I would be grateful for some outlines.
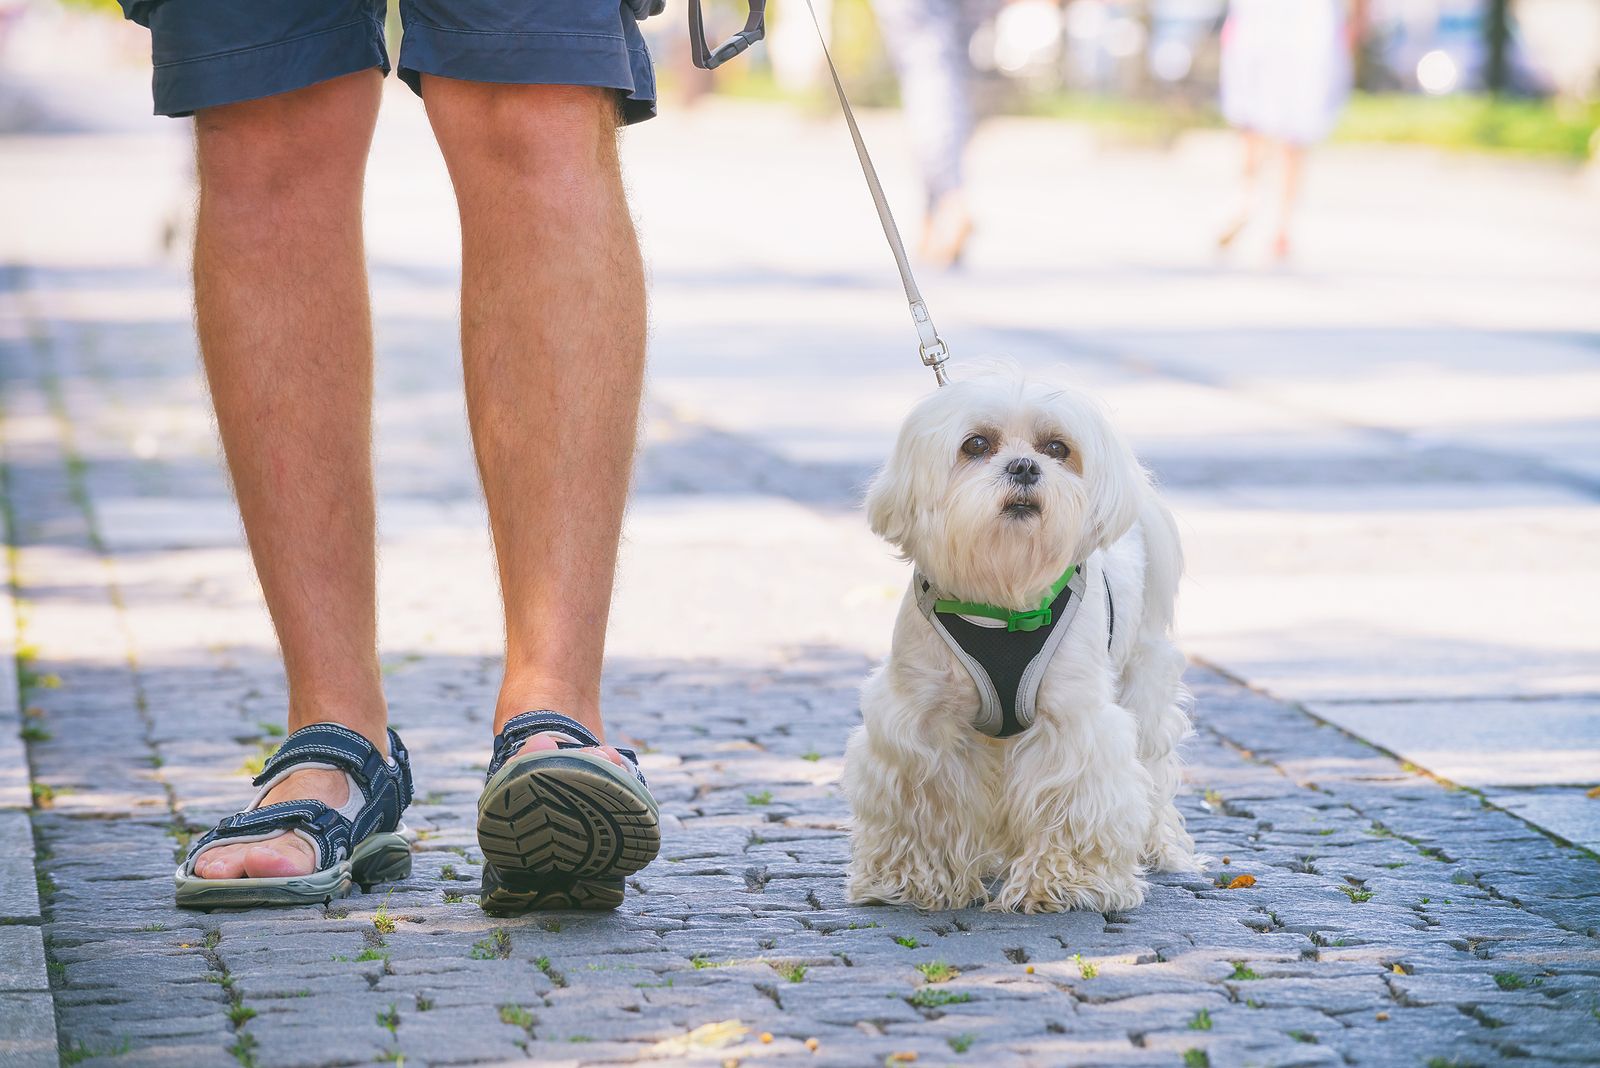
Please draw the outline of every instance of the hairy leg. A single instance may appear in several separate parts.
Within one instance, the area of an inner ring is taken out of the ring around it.
[[[374,511],[370,450],[372,343],[361,227],[362,180],[382,82],[378,71],[365,71],[265,99],[202,110],[195,120],[200,196],[194,257],[194,283],[200,345],[221,437],[253,559],[279,640],[288,680],[290,730],[326,720],[351,727],[387,753],[386,718],[375,640]],[[298,836],[284,835],[266,842],[209,849],[195,871],[202,878],[304,874],[314,866],[311,848]],[[265,803],[310,797],[338,806],[349,798],[343,774],[313,769],[293,774],[269,793]]]
[[[1011,785],[1004,801],[1010,868],[989,908],[1040,913],[1075,908],[1103,911],[1133,908],[1143,901],[1145,886],[1140,858],[1152,817],[1153,782],[1137,756],[1136,727],[1130,714],[1118,705],[1108,703],[1061,710],[1054,719],[1038,721],[1016,741],[1005,772]]]
[[[986,896],[984,880],[999,865],[997,815],[1002,751],[953,716],[924,717],[923,695],[909,697],[890,682],[891,664],[872,676],[861,691],[864,725],[853,730],[847,744],[841,788],[852,808],[851,858],[845,896],[854,903],[883,902],[934,910],[966,907]]]
[[[645,294],[642,263],[621,180],[616,144],[616,98],[610,90],[580,87],[488,84],[426,76],[423,97],[456,190],[463,231],[462,341],[469,416],[490,518],[505,609],[506,663],[494,721],[495,730],[524,710],[549,708],[569,714],[602,738],[600,676],[620,530],[635,445],[645,350]],[[527,745],[546,749],[555,742],[537,737]]]

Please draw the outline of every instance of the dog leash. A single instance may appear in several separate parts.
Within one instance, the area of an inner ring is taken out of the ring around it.
[[[828,48],[826,39],[811,0],[805,0],[868,187],[885,236],[895,260],[918,337],[920,361],[934,372],[938,387],[947,384],[945,367],[949,354],[948,348],[938,333],[915,279],[900,233]],[[764,13],[766,0],[749,0],[749,14],[745,27],[713,51],[705,41],[700,0],[689,0],[689,21],[693,59],[696,66],[709,70],[740,54],[765,36]]]

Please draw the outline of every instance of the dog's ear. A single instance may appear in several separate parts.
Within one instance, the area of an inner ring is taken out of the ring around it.
[[[1137,520],[1143,495],[1149,492],[1149,477],[1127,443],[1101,412],[1093,432],[1092,446],[1084,460],[1084,474],[1089,490],[1089,507],[1086,519],[1086,537],[1094,548],[1107,548],[1128,532]]]
[[[913,464],[902,441],[893,451],[884,465],[874,476],[868,487],[865,499],[865,508],[871,530],[903,553],[907,547],[915,517],[915,480],[912,470]]]

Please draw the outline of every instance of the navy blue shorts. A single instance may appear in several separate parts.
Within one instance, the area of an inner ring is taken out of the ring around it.
[[[204,108],[284,93],[359,70],[390,69],[384,34],[387,0],[120,0],[128,17],[152,30],[155,112],[176,117]],[[398,75],[420,95],[421,74],[483,82],[596,86],[619,90],[623,122],[637,122],[655,114],[654,71],[634,13],[624,0],[398,0],[403,32]]]

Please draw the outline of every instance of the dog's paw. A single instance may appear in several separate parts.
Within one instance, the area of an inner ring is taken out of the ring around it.
[[[986,899],[985,889],[980,880],[921,878],[898,876],[892,873],[852,873],[846,884],[846,899],[856,905],[879,904],[910,906],[926,911],[947,911],[967,908]]]
[[[1190,849],[1173,846],[1166,846],[1152,851],[1145,859],[1148,869],[1159,872],[1194,874],[1203,872],[1215,860],[1208,855],[1195,853]]]
[[[986,907],[992,911],[1012,911],[1026,913],[1060,912],[1075,909],[1099,912],[1120,912],[1136,908],[1144,902],[1146,883],[1136,872],[1105,872],[1069,866],[1064,870],[1041,867],[1013,872]]]
[[[1182,816],[1170,802],[1159,813],[1145,846],[1143,860],[1148,870],[1175,873],[1197,873],[1204,870],[1212,858],[1195,852],[1193,840],[1185,828]]]

